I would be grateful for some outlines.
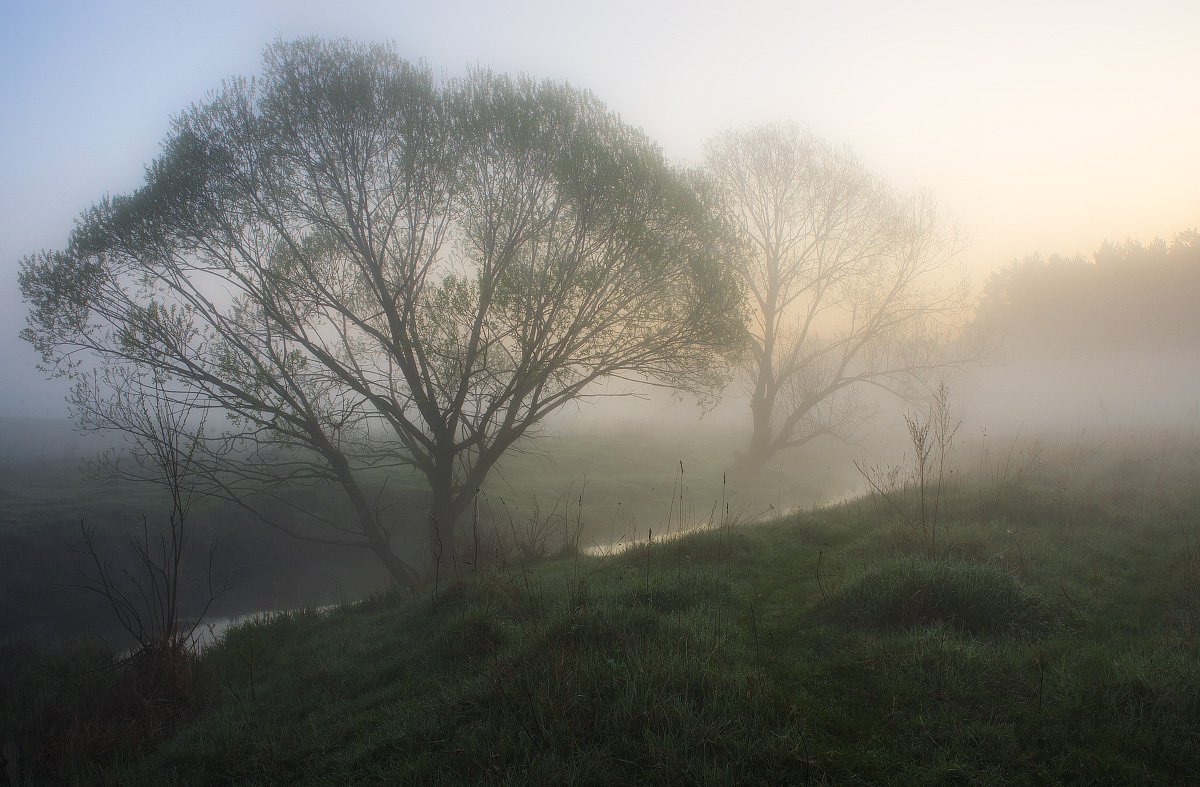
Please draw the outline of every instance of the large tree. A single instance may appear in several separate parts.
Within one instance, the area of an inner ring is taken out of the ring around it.
[[[411,464],[428,480],[432,500],[427,534],[431,553],[453,560],[456,522],[498,458],[553,412],[603,378],[626,378],[703,390],[738,337],[741,327],[738,283],[721,261],[726,237],[685,180],[665,165],[658,148],[579,89],[476,71],[463,80],[443,84],[385,47],[305,40],[270,46],[260,80],[236,79],[180,116],[140,191],[105,199],[83,215],[65,250],[23,259],[20,287],[31,308],[24,336],[39,349],[49,370],[76,375],[97,364],[149,369],[168,394],[221,412],[227,430],[205,443],[211,489],[245,504],[297,481],[331,481],[343,490],[356,515],[353,525],[329,521],[325,539],[373,549],[399,582],[413,583],[419,571],[392,548],[392,527],[375,511],[365,469],[398,463]]]
[[[964,358],[946,353],[945,328],[964,308],[967,289],[961,277],[951,278],[961,245],[958,234],[926,193],[899,196],[867,171],[848,150],[825,143],[798,125],[772,125],[722,134],[708,143],[704,158],[715,205],[741,232],[745,246],[734,267],[749,295],[751,319],[746,341],[747,374],[752,422],[751,438],[737,465],[752,471],[783,450],[799,446],[821,435],[848,437],[868,408],[862,392],[874,388],[909,397],[919,391],[933,373]]]

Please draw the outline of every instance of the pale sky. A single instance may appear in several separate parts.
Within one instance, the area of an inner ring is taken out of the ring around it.
[[[26,253],[63,246],[76,216],[104,193],[136,189],[173,116],[232,74],[256,74],[262,49],[271,39],[312,34],[394,42],[401,54],[454,76],[472,64],[564,80],[592,90],[629,123],[641,127],[677,161],[695,163],[704,140],[721,129],[774,120],[800,120],[831,141],[849,144],[869,166],[902,188],[928,187],[964,227],[973,242],[964,258],[977,284],[996,268],[1030,252],[1093,253],[1104,238],[1152,240],[1200,224],[1200,1],[1124,2],[755,2],[366,2],[66,2],[2,0],[0,27],[0,415],[63,416],[62,386],[42,382],[32,351],[14,338],[25,317],[16,286],[17,261]]]

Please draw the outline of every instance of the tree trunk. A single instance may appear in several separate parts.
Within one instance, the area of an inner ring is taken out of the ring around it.
[[[753,448],[745,452],[739,452],[727,470],[731,478],[745,478],[759,474],[770,459],[774,456],[774,452],[768,449]]]
[[[348,463],[334,459],[331,462],[342,486],[349,498],[359,520],[360,528],[370,548],[382,562],[396,584],[412,589],[417,588],[418,576],[415,570],[392,550],[389,538],[380,526],[375,512],[360,487],[354,480],[350,473]]]
[[[364,534],[372,550],[386,567],[395,583],[410,589],[415,589],[418,581],[417,573],[393,551],[387,538],[379,526],[375,513],[370,507],[360,489],[356,485],[350,495]]]
[[[439,463],[430,477],[431,499],[427,533],[430,556],[436,573],[443,575],[457,576],[460,566],[456,538],[456,522],[460,512],[455,502],[452,470],[446,465]]]
[[[771,447],[774,437],[771,426],[773,403],[765,396],[756,395],[751,399],[752,423],[752,433],[745,451],[738,454],[730,467],[730,471],[736,474],[748,475],[757,474],[775,453]]]

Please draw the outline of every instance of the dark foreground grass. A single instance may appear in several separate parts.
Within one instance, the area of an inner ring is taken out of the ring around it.
[[[822,619],[885,630],[904,630],[922,626],[946,626],[961,633],[978,635],[1032,633],[1052,625],[1053,615],[1043,600],[1028,592],[1016,577],[997,565],[913,558],[906,561],[889,562],[835,594],[818,607],[818,614]]]
[[[33,781],[173,784],[736,783],[1196,783],[1200,778],[1200,652],[1196,500],[1181,490],[1167,506],[1159,496],[1095,496],[1066,524],[1060,492],[1031,483],[961,493],[934,557],[916,553],[905,531],[881,516],[868,500],[760,525],[711,531],[602,558],[579,556],[470,574],[418,596],[383,595],[327,612],[295,612],[233,629],[198,661],[196,703],[168,734],[137,750],[99,746],[53,766],[32,756],[23,760]],[[39,733],[7,723],[2,733],[24,752]],[[36,702],[31,690],[6,700],[10,720],[18,702]]]

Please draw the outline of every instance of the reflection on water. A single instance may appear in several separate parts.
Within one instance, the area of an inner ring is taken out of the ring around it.
[[[243,623],[268,621],[275,617],[303,612],[307,614],[317,613],[321,614],[338,607],[338,603],[297,609],[285,609],[265,610],[233,616],[216,618],[203,622],[197,626],[193,634],[194,647],[198,653],[210,645],[216,644],[229,629]]]
[[[795,506],[782,510],[772,506],[754,515],[728,515],[725,521],[706,521],[664,532],[648,531],[645,538],[630,538],[623,536],[611,544],[594,544],[582,548],[583,554],[600,557],[621,554],[637,547],[644,547],[650,544],[676,540],[697,533],[733,529],[762,522],[809,513],[845,504],[862,496],[866,491],[856,486],[853,491],[841,493],[828,500],[817,499],[810,507]]]

